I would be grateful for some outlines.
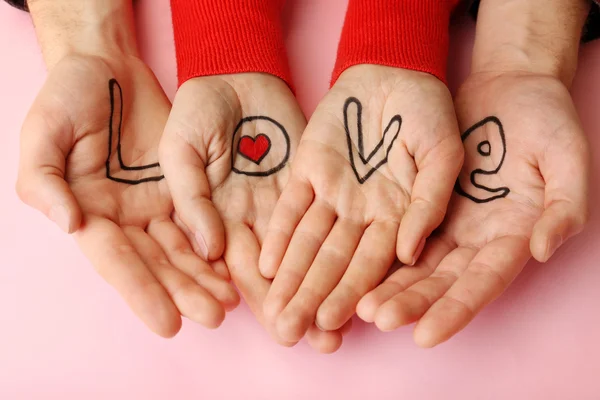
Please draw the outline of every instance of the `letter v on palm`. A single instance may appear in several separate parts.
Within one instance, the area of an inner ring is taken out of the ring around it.
[[[362,118],[363,105],[356,97],[351,97],[346,100],[343,111],[344,117],[344,125],[349,153],[349,161],[359,183],[363,183],[382,166],[388,162],[388,158],[394,144],[399,135],[402,124],[402,119],[400,115],[393,116],[384,130],[381,138],[367,156],[366,154]],[[363,166],[357,165],[356,156],[358,157]]]

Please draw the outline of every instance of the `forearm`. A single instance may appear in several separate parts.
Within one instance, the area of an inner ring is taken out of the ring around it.
[[[285,0],[171,0],[172,14],[177,60],[179,83],[183,84],[188,79],[201,76],[255,72],[267,73],[279,77],[291,86],[291,81],[284,40],[281,15]]]
[[[472,72],[477,73],[481,72],[500,73],[511,71],[541,74],[557,77],[569,87],[576,71],[579,46],[583,27],[587,18],[591,3],[587,0],[482,0],[478,17],[475,45],[473,53]]]
[[[35,28],[45,61],[49,69],[66,56],[76,54],[103,56],[110,57],[128,55],[137,56],[137,48],[131,0],[29,0],[28,5],[34,22]]]
[[[392,0],[384,1],[362,0],[350,0],[339,45],[336,65],[332,77],[332,85],[346,68],[359,64],[375,64],[427,72],[445,81],[447,59],[449,43],[449,26],[451,14],[459,0]]]

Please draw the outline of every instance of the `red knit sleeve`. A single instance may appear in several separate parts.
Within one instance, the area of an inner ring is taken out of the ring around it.
[[[451,12],[460,0],[350,0],[338,49],[338,53],[331,84],[333,85],[343,71],[351,66],[359,64],[375,64],[410,69],[430,73],[445,82],[449,40],[449,24]]]
[[[285,0],[171,0],[172,17],[176,50],[179,86],[190,78],[201,76],[250,72],[260,72],[272,74],[282,79],[291,86],[290,76],[283,38],[281,15]]]

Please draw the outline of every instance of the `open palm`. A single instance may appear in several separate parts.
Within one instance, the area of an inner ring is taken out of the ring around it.
[[[217,327],[224,318],[225,309],[236,306],[238,298],[234,289],[193,252],[186,237],[171,219],[173,204],[157,161],[157,146],[171,106],[152,73],[140,60],[133,58],[116,62],[92,57],[73,57],[62,61],[54,67],[33,106],[23,127],[18,190],[22,199],[45,213],[66,231],[73,232],[82,250],[103,277],[116,288],[137,315],[153,330],[162,336],[173,336],[181,325],[181,314],[208,327]]]
[[[509,74],[498,76],[471,76],[463,86],[456,101],[457,114],[464,131],[465,163],[455,189],[446,220],[430,241],[422,258],[414,267],[406,266],[399,269],[375,290],[363,298],[358,308],[359,315],[367,321],[376,323],[381,330],[389,330],[417,321],[414,338],[421,346],[433,346],[447,339],[466,326],[481,309],[500,295],[520,272],[532,255],[540,261],[546,261],[563,242],[581,230],[587,217],[587,184],[589,164],[586,141],[568,91],[561,82],[548,77],[519,74]]]
[[[259,255],[271,215],[289,175],[288,164],[293,155],[306,121],[291,91],[281,79],[265,74],[247,73],[241,74],[194,78],[184,83],[178,91],[160,148],[160,160],[173,196],[176,210],[197,253],[206,259],[218,263],[223,255],[233,281],[257,318],[280,344],[291,346],[300,340],[291,341],[281,340],[263,317],[263,303],[272,282],[261,276],[258,267]],[[313,324],[307,338],[310,344],[321,352],[335,351],[342,343],[341,332],[322,332]]]
[[[397,255],[408,264],[417,258],[426,238],[442,221],[462,159],[462,150],[450,94],[444,84],[436,78],[424,73],[373,65],[359,65],[346,70],[318,106],[304,133],[292,166],[291,177],[274,212],[261,256],[261,271],[265,277],[276,277],[265,304],[265,312],[283,338],[293,340],[302,337],[314,320],[324,330],[338,330],[351,318],[361,297],[382,281]]]

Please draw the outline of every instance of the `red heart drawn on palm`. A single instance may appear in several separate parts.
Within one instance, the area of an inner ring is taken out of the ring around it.
[[[253,138],[249,136],[244,136],[240,138],[238,145],[238,152],[245,158],[249,160],[258,165],[265,158],[269,151],[271,146],[271,142],[269,138],[264,134],[260,134]]]

